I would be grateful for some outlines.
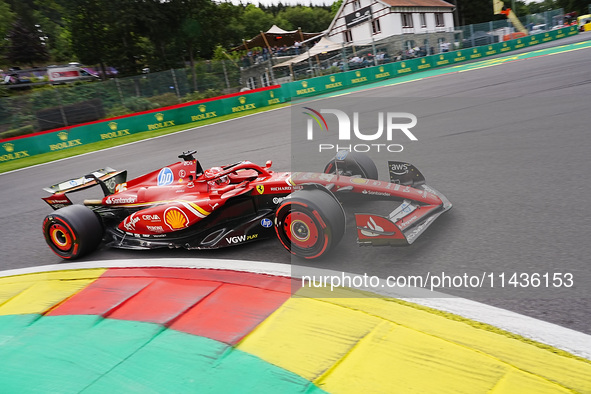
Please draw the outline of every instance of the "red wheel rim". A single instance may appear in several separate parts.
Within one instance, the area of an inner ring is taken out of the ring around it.
[[[317,226],[312,218],[304,213],[295,211],[293,211],[284,219],[284,230],[290,241],[295,246],[305,249],[314,247],[318,240],[318,230]]]
[[[64,226],[58,223],[55,223],[50,226],[49,230],[49,234],[51,241],[56,248],[61,251],[67,251],[71,249],[73,244],[73,240],[71,234],[68,229]]]

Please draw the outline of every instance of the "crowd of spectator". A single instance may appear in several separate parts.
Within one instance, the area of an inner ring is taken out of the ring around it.
[[[296,56],[305,51],[306,49],[305,45],[298,41],[297,41],[291,46],[284,45],[282,46],[274,46],[269,48],[265,47],[261,49],[249,50],[241,57],[241,65],[244,67],[249,67],[266,61],[273,57]]]
[[[449,42],[441,42],[437,51],[434,47],[418,46],[411,47],[398,51],[395,55],[390,56],[383,50],[379,50],[375,55],[371,52],[355,53],[346,60],[346,67],[340,55],[336,60],[329,62],[330,66],[339,68],[341,71],[357,69],[387,63],[394,61],[403,61],[426,56],[450,51],[451,45]],[[276,46],[269,48],[265,47],[261,49],[249,50],[241,57],[241,64],[244,67],[249,67],[267,61],[272,57],[295,56],[305,52],[307,48],[299,42],[296,41],[293,46]]]

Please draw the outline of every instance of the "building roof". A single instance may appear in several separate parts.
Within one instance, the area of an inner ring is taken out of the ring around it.
[[[380,0],[383,2],[393,7],[455,7],[454,5],[442,0]]]

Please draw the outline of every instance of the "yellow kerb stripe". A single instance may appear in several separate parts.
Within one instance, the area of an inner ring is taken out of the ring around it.
[[[94,281],[105,272],[105,269],[85,269],[83,270],[61,271],[13,276],[0,278],[0,315],[21,314],[42,313],[76,293]]]
[[[315,298],[292,297],[241,342],[238,347],[265,360],[309,379],[323,389],[333,393],[386,392],[488,393],[519,392],[591,392],[591,362],[506,334],[495,328],[454,316],[449,316],[419,306],[390,299],[383,299],[346,289],[339,292],[301,290],[297,295]]]

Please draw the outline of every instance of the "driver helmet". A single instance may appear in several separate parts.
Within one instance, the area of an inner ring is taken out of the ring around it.
[[[210,181],[208,181],[208,184],[212,186],[226,185],[230,183],[230,178],[226,175]],[[204,172],[205,177],[208,178],[213,178],[215,177],[219,174],[223,172],[223,169],[220,167],[212,167]]]

